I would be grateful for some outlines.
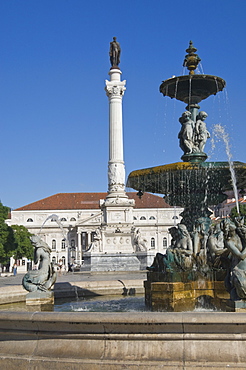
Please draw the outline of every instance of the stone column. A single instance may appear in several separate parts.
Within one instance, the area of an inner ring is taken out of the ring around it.
[[[122,117],[122,98],[126,89],[125,85],[126,81],[121,81],[121,76],[122,72],[117,68],[112,68],[109,72],[110,77],[110,81],[106,80],[106,88],[105,86],[106,93],[109,99],[109,151],[108,174],[108,194],[107,199],[112,198],[127,198],[125,191],[125,170],[123,154],[123,140]]]
[[[87,248],[89,248],[91,243],[91,233],[89,230],[87,233]]]
[[[82,252],[81,237],[81,231],[79,231],[77,232],[78,238],[78,252],[80,253],[80,257],[82,261],[83,256]]]

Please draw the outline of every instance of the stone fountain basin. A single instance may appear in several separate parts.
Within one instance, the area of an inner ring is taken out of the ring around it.
[[[238,313],[188,313],[102,313],[51,313],[1,312],[0,317],[0,365],[2,369],[34,369],[38,370],[49,369],[59,370],[72,369],[97,370],[150,369],[188,369],[192,368],[205,369],[246,369],[245,347],[246,341],[246,315]]]
[[[169,202],[183,207],[189,203],[191,197],[195,197],[197,201],[204,199],[204,192],[207,191],[207,204],[217,204],[226,199],[225,191],[232,189],[231,175],[228,162],[204,162],[200,163],[182,162],[170,164],[132,171],[128,177],[127,186],[136,190],[144,192],[149,192],[163,194],[168,196]],[[238,188],[242,189],[246,188],[246,163],[235,161],[233,165],[236,175]]]
[[[138,369],[142,370],[157,369],[186,369],[193,368],[222,369],[229,368],[233,370],[246,368],[245,346],[246,342],[246,313],[191,312],[175,313],[166,312],[158,313],[145,312],[109,313],[92,313],[82,312],[78,313],[36,312],[14,312],[0,311],[0,369],[31,369],[42,370],[46,369],[61,370],[71,369],[76,370],[109,370]],[[90,286],[86,285],[87,289],[103,289],[104,282],[94,282]],[[12,293],[19,294],[18,289],[8,288]],[[80,282],[84,289],[87,282]],[[67,287],[65,286],[66,295],[68,294]],[[120,288],[117,281],[116,289]]]
[[[160,87],[160,91],[164,96],[168,96],[184,102],[187,104],[192,103],[198,103],[202,100],[206,99],[211,95],[216,95],[218,92],[223,90],[226,84],[225,80],[221,78],[216,76],[200,74],[201,75],[187,75],[174,77],[166,80],[161,83]]]

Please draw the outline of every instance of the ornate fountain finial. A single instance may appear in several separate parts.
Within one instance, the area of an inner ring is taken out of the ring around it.
[[[198,50],[193,46],[193,42],[191,41],[190,40],[189,47],[186,51],[188,53],[185,57],[183,65],[185,67],[190,71],[189,73],[190,75],[194,75],[195,74],[194,71],[197,67],[200,61],[201,61],[200,57],[196,54],[194,53]]]

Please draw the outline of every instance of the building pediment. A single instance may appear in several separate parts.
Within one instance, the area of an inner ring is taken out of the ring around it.
[[[80,226],[86,224],[92,224],[101,223],[102,221],[102,212],[100,212],[102,211],[98,212],[94,214],[89,217],[83,218],[85,219],[79,220],[76,224],[76,226]]]

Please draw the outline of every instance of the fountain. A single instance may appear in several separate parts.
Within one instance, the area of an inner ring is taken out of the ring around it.
[[[232,162],[230,157],[228,162],[206,162],[207,155],[204,151],[205,144],[210,135],[205,122],[208,114],[200,109],[199,103],[211,95],[216,94],[224,89],[226,83],[221,77],[194,73],[201,59],[196,53],[197,50],[191,41],[183,64],[189,71],[189,75],[174,77],[163,81],[160,87],[160,92],[165,96],[177,99],[187,104],[186,110],[180,118],[181,129],[178,136],[181,148],[184,153],[181,158],[182,162],[144,169],[131,172],[128,178],[127,186],[136,189],[141,195],[144,191],[165,194],[165,200],[173,206],[183,206],[182,219],[180,224],[169,229],[172,237],[172,241],[165,255],[158,253],[155,258],[153,264],[149,267],[148,279],[145,283],[146,295],[146,302],[154,310],[162,310],[181,311],[185,309],[194,309],[196,302],[205,296],[217,306],[222,307],[226,299],[230,297],[226,304],[228,310],[240,310],[246,307],[246,299],[244,258],[246,242],[246,228],[242,219],[238,219],[235,224],[227,219],[219,224],[213,224],[210,218],[211,212],[209,206],[218,204],[227,198],[225,191],[234,188],[244,189],[246,185],[246,164],[241,162]],[[236,235],[233,242],[232,234]],[[227,291],[224,287],[224,280]]]
[[[63,370],[72,368],[76,370],[112,369],[116,370],[129,369],[189,369],[193,368],[222,369],[229,368],[233,370],[246,369],[245,349],[246,335],[245,314],[232,312],[125,312],[121,313],[75,312],[15,312],[1,311],[0,316],[0,340],[1,344],[0,365],[3,369],[30,368],[40,369],[48,368]],[[220,223],[211,226],[209,205],[218,203],[225,198],[224,191],[231,188],[230,168],[227,162],[205,162],[207,157],[203,150],[209,134],[203,122],[207,115],[202,112],[198,113],[198,102],[223,89],[225,82],[217,77],[204,75],[196,76],[193,72],[199,59],[191,43],[184,63],[190,71],[190,75],[164,81],[160,90],[167,96],[184,99],[188,106],[187,110],[180,120],[183,128],[179,136],[181,147],[184,151],[183,162],[131,172],[128,181],[128,185],[138,190],[140,195],[144,191],[152,191],[164,194],[171,204],[184,206],[182,223],[171,228],[172,242],[165,255],[157,255],[154,263],[148,274],[148,280],[145,284],[146,290],[150,286],[149,299],[156,297],[155,304],[165,305],[175,311],[177,305],[183,301],[183,309],[187,309],[186,302],[201,301],[208,296],[212,297],[215,291],[217,299],[226,294],[222,279],[226,273],[227,278],[226,283],[231,296],[232,309],[238,310],[234,302],[245,302],[239,297],[244,296],[244,285],[240,283],[244,270],[245,244],[245,228],[240,218],[234,223],[227,219]],[[237,188],[244,188],[246,165],[235,161],[233,165],[237,178]],[[228,251],[232,258],[226,269],[221,268],[222,256],[228,262]],[[191,128],[195,123],[200,134],[195,137],[189,136]],[[163,303],[163,295],[167,299]]]

